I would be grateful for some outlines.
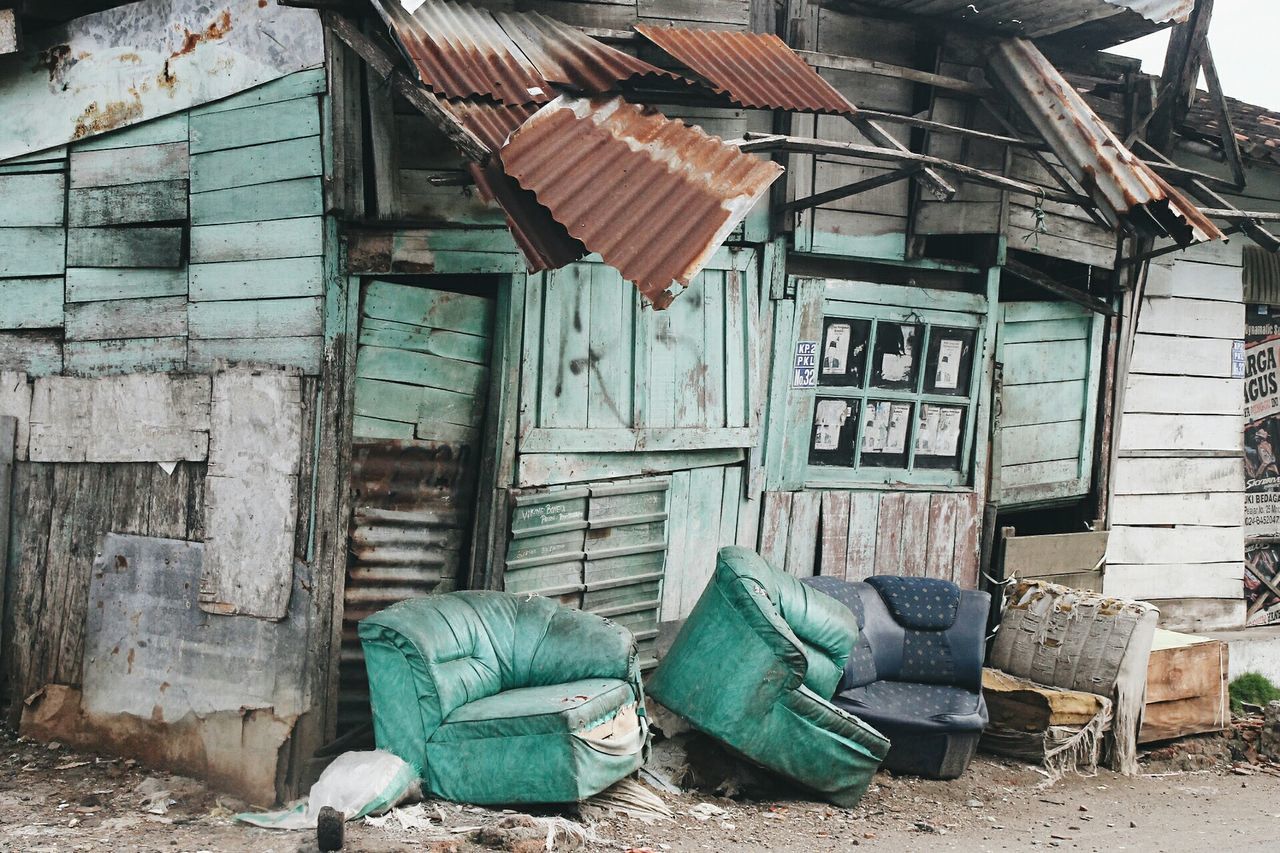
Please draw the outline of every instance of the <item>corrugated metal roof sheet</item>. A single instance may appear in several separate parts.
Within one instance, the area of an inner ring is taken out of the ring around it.
[[[1280,307],[1280,255],[1269,251],[1260,246],[1245,244],[1243,248],[1243,284],[1244,302],[1251,304],[1263,304]]]
[[[856,108],[776,35],[734,31],[637,25],[635,30],[706,80],[714,90],[729,97],[738,105],[749,108],[793,110],[852,116]]]
[[[537,197],[571,235],[634,283],[657,308],[666,307],[673,297],[667,290],[674,281],[687,285],[783,170],[779,165],[744,154],[715,137],[620,98],[586,99],[562,96],[540,110],[511,136],[501,153],[506,172]]]
[[[453,113],[464,126],[474,134],[492,151],[498,151],[512,132],[537,111],[538,106],[534,104],[522,104],[514,105],[497,103],[474,99],[451,101],[439,98],[441,105]]]
[[[1118,16],[1132,17],[1139,23],[1145,21],[1149,27],[1126,26],[1121,41],[1146,31],[1154,31],[1162,25],[1186,20],[1193,8],[1195,0],[997,0],[969,2],[965,0],[863,0],[869,4],[911,14],[955,18],[986,29],[1031,37],[1049,36],[1088,23]]]
[[[535,12],[493,12],[450,0],[430,0],[409,14],[397,0],[373,0],[377,8],[416,69],[422,82],[435,92],[448,98],[490,97],[512,105],[547,103],[559,93],[556,87],[591,94],[616,92],[622,84],[640,79],[690,85],[687,80],[599,42],[579,30]]]
[[[581,242],[571,236],[563,225],[555,220],[550,211],[539,202],[535,194],[523,188],[504,172],[500,158],[494,157],[486,165],[470,164],[469,169],[483,198],[496,204],[502,209],[509,228],[530,272],[557,269],[584,257],[588,252]]]
[[[1124,146],[1098,115],[1031,41],[1023,39],[1001,40],[993,49],[988,63],[994,76],[1027,116],[1063,164],[1096,203],[1101,213],[1114,225],[1125,219],[1143,231],[1171,237],[1182,245],[1224,238],[1222,232],[1196,207]]]
[[[448,0],[433,0],[422,5],[410,15],[397,0],[374,0],[374,5],[417,70],[421,81],[438,94],[453,98],[486,95],[510,104],[543,103],[550,101],[555,94],[533,64],[497,22],[491,12]]]

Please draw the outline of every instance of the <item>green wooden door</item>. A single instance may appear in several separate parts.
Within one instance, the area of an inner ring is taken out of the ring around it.
[[[1001,304],[997,335],[997,363],[1001,368],[1000,404],[997,410],[991,483],[991,499],[1005,508],[1060,502],[1086,496],[1091,488],[1101,360],[1103,317],[1072,304],[1048,302],[1018,302]]]
[[[339,725],[347,731],[369,720],[368,693],[361,650],[356,634],[357,621],[396,602],[454,588],[463,565],[471,530],[488,384],[494,301],[478,296],[373,280],[362,291],[354,397],[352,464],[352,521],[345,593]]]

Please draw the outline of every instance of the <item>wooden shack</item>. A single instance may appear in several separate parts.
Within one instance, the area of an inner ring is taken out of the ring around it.
[[[1146,539],[1194,501],[1137,501],[1137,479],[1168,419],[1123,432],[1113,472],[1118,417],[1171,415],[1125,385],[1125,341],[1134,336],[1133,375],[1154,375],[1178,335],[1218,352],[1232,335],[1216,321],[1242,298],[1175,276],[1135,299],[1147,253],[1168,242],[1204,244],[1182,264],[1224,265],[1217,230],[1170,181],[1187,184],[1186,167],[1128,163],[1164,218],[1088,193],[1081,142],[1045,134],[1044,116],[1069,108],[1101,137],[1141,135],[1151,86],[1132,61],[1095,51],[1165,25],[1107,0],[1071,0],[1054,20],[987,28],[957,6],[914,17],[891,4],[639,1],[450,4],[451,16],[431,16],[447,0],[268,3],[234,0],[211,18],[203,3],[80,3],[78,17],[20,7],[22,44],[0,61],[0,132],[0,414],[17,417],[0,652],[10,719],[31,733],[183,768],[263,803],[305,786],[336,752],[369,742],[367,687],[355,624],[396,600],[468,587],[547,595],[629,626],[649,667],[703,590],[721,545],[750,545],[794,575],[913,574],[977,586],[996,569],[997,528],[1070,535],[1114,519],[1118,589],[1160,600],[1229,592],[1231,558],[1175,590],[1148,563]],[[648,196],[614,168],[644,147],[578,135],[660,126],[679,157],[712,150],[754,178],[749,192],[697,206],[722,173],[695,164]],[[452,25],[489,33],[506,25],[523,84],[444,75],[403,45]],[[688,44],[746,35],[740,68],[727,70]],[[772,89],[763,55],[799,68],[798,89]],[[635,272],[687,259],[680,288]],[[1056,82],[1061,98],[1031,96],[1027,75]],[[562,121],[554,144],[514,145],[547,127]],[[1176,300],[1207,301],[1186,330]],[[604,208],[613,191],[637,193],[626,212]],[[1240,381],[1214,384],[1214,418]],[[1124,28],[1091,27],[1105,11],[1122,16]]]

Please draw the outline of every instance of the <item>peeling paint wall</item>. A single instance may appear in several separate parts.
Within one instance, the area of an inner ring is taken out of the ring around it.
[[[91,15],[39,34],[20,51],[0,58],[0,103],[4,104],[5,121],[0,123],[0,161],[105,133],[225,97],[300,70],[317,67],[324,63],[323,36],[316,12],[252,0],[147,0]]]

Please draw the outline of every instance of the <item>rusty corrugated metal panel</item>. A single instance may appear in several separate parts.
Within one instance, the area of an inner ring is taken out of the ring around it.
[[[639,80],[690,85],[690,81],[599,42],[575,28],[534,12],[493,12],[450,0],[429,0],[410,14],[395,0],[373,0],[416,68],[423,83],[439,94],[449,98],[491,97],[508,104],[548,103],[557,93],[556,87],[589,94],[617,92],[621,85]]]
[[[473,98],[465,100],[454,100],[438,99],[442,106],[454,113],[465,127],[473,133],[493,151],[499,150],[512,132],[537,111],[538,106],[534,104],[502,104]]]
[[[731,98],[737,104],[746,108],[791,110],[852,116],[857,110],[845,97],[806,63],[776,35],[735,31],[637,25],[635,30],[706,80],[714,90]]]
[[[513,134],[501,153],[505,171],[536,197],[572,235],[633,283],[658,308],[666,307],[673,297],[667,290],[674,281],[687,285],[783,170],[779,165],[750,156],[697,129],[620,98],[584,99],[562,96],[540,110]]]
[[[359,620],[404,599],[423,596],[453,588],[458,575],[465,534],[469,526],[476,468],[469,445],[438,442],[390,441],[358,442],[352,446],[351,477],[353,510],[347,578],[345,587],[339,722],[341,729],[368,718],[367,684],[356,627]]]
[[[620,84],[641,81],[692,85],[690,81],[595,40],[576,28],[535,12],[496,13],[495,17],[549,82],[580,93],[601,94],[616,91]]]
[[[1224,238],[1222,232],[1183,196],[1126,148],[1083,98],[1032,42],[1024,39],[1007,39],[995,44],[988,63],[996,79],[1028,117],[1062,163],[1096,203],[1101,213],[1114,225],[1125,219],[1147,233],[1170,236],[1182,245]]]
[[[510,104],[545,103],[556,95],[538,70],[497,22],[491,12],[448,0],[430,0],[409,14],[397,0],[374,0],[374,4],[417,70],[421,81],[435,92],[450,98],[466,98],[484,94]]]
[[[952,18],[993,31],[1032,37],[1048,36],[1097,21],[1124,18],[1120,41],[1147,32],[1152,32],[1164,25],[1185,21],[1194,7],[1195,0],[1000,0],[972,3],[965,0],[864,0],[869,4],[910,14]]]
[[[535,272],[560,268],[585,256],[588,252],[581,242],[573,238],[562,224],[556,221],[549,210],[539,203],[534,193],[524,189],[503,171],[500,157],[493,157],[487,165],[470,164],[469,169],[483,198],[496,204],[502,209],[510,231],[525,260],[528,271]]]

